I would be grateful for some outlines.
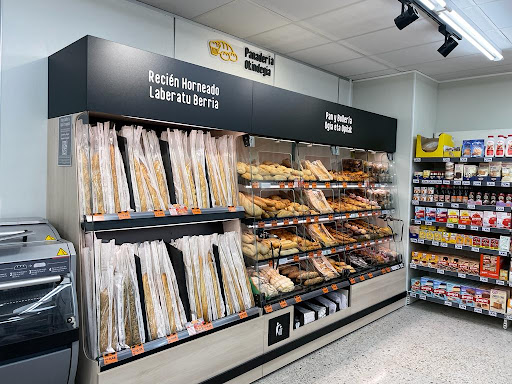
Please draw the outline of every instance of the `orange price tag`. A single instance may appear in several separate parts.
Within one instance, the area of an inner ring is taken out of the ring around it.
[[[118,217],[120,220],[129,219],[130,219],[130,212],[126,211],[124,212],[120,212],[118,213]]]
[[[264,308],[266,313],[271,313],[273,310],[271,305],[266,305]]]
[[[334,220],[334,215],[333,214],[329,214],[328,217],[328,218],[330,221]]]
[[[391,268],[389,267],[386,268],[386,269],[388,273],[391,272]]]
[[[272,227],[276,227],[277,225],[277,220],[273,220],[272,219],[271,224]]]
[[[387,273],[386,269],[382,269],[381,272],[382,274],[386,274]]]
[[[315,223],[319,222],[319,217],[318,216],[314,216],[314,221]]]
[[[309,216],[306,217],[306,222],[307,224],[311,223],[311,217]]]
[[[322,250],[317,250],[316,252],[317,256],[322,256]]]
[[[236,212],[236,207],[232,206],[228,206],[228,211],[231,212]]]
[[[313,258],[314,256],[314,252],[309,252],[308,255],[309,258]]]
[[[332,284],[331,287],[333,291],[337,290],[338,288],[336,284]]]
[[[144,346],[141,344],[137,345],[136,345],[132,347],[131,348],[132,356],[135,356],[144,353]]]
[[[162,210],[155,210],[154,212],[154,216],[157,217],[165,217],[165,212]]]
[[[263,228],[265,227],[265,223],[263,221],[259,221],[258,224],[258,228]]]
[[[241,312],[239,314],[240,319],[243,319],[248,317],[247,312],[245,311]]]
[[[331,186],[330,182],[326,182],[325,185],[326,188],[330,188]]]
[[[213,324],[210,322],[203,325],[203,330],[205,331],[212,330],[213,328]]]
[[[330,250],[331,254],[335,254],[336,252],[336,248],[331,248],[331,252]]]
[[[365,279],[364,275],[361,275],[360,277],[360,281],[365,281]]]
[[[285,182],[279,182],[279,188],[285,188]]]
[[[368,276],[371,280],[373,278],[373,274],[372,273],[368,273]]]
[[[294,217],[293,220],[293,224],[298,224],[298,218]]]
[[[312,182],[312,188],[317,188],[317,183],[316,182]]]
[[[273,260],[269,260],[268,262],[268,266],[271,267],[273,267]]]
[[[280,301],[279,303],[282,309],[283,308],[287,307],[287,304],[285,300]]]
[[[294,186],[294,182],[293,181],[289,181],[288,184],[288,188],[293,188]]]
[[[105,354],[103,356],[104,360],[104,364],[107,365],[115,363],[119,362],[118,361],[118,357],[117,352],[113,352],[115,353]]]
[[[259,183],[257,182],[252,182],[252,188],[259,188]]]
[[[309,183],[308,182],[304,182],[304,188],[309,188]]]
[[[323,287],[322,290],[323,293],[328,293],[329,291],[327,287]]]
[[[167,340],[168,344],[174,343],[174,342],[178,341],[178,334],[176,333],[174,334],[170,334],[172,335],[167,336]]]
[[[347,188],[347,183],[345,182],[343,182],[342,185],[343,188]]]
[[[349,213],[345,213],[345,218],[349,218],[350,216],[350,214]]]
[[[293,259],[296,263],[297,262],[300,260],[298,255],[294,255]]]
[[[351,284],[355,284],[356,283],[354,278],[350,278],[349,280]]]
[[[363,215],[360,211],[358,214],[359,217],[362,217]]]
[[[302,300],[301,296],[295,296],[294,300],[295,298],[296,303],[300,303]]]
[[[362,183],[360,182],[358,182],[358,187],[362,187]]]
[[[283,221],[284,225],[289,225],[290,221],[288,218],[285,218]]]
[[[93,221],[104,221],[105,219],[104,220],[104,215],[100,213],[95,213],[97,214],[93,214]]]
[[[192,208],[191,210],[193,215],[201,214],[201,212],[200,208]]]

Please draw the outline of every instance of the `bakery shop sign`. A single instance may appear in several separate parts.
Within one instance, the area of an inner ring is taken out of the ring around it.
[[[334,114],[327,111],[325,113],[325,118],[324,127],[326,131],[330,131],[341,132],[344,134],[352,134],[352,125],[353,121],[351,116],[347,116],[338,114]]]
[[[242,47],[244,61],[239,61],[239,54],[236,53],[236,46],[235,48],[229,43],[223,40],[211,40],[207,42],[210,55],[218,57],[221,60],[227,63],[243,63],[243,68],[245,70],[261,74],[264,77],[272,75],[272,67],[273,69],[275,59],[272,54],[266,54],[261,51],[257,52],[246,46]]]

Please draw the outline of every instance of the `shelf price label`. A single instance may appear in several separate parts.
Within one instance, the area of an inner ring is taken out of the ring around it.
[[[272,219],[271,224],[272,227],[276,227],[277,225],[277,220],[273,220]]]
[[[312,188],[317,188],[317,182],[312,182]]]
[[[510,182],[501,182],[501,186],[504,187],[510,187]]]
[[[331,183],[329,182],[325,182],[325,188],[331,188]]]
[[[279,187],[280,189],[284,189],[285,187],[285,182],[279,182]]]
[[[265,227],[265,223],[263,221],[259,221],[258,224],[258,228],[263,228]]]
[[[464,278],[465,280],[466,276],[466,273],[461,273],[459,272],[457,276],[460,278]]]
[[[448,306],[452,306],[452,302],[448,301],[444,301],[444,305]]]
[[[332,284],[331,287],[333,291],[339,290],[338,289],[338,288],[336,284]]]
[[[292,181],[288,181],[288,188],[294,188],[294,182]]]
[[[264,308],[265,312],[267,313],[271,313],[273,310],[271,305],[266,305]]]
[[[271,267],[273,267],[273,260],[269,260],[268,262],[268,266]]]
[[[304,184],[304,188],[307,188],[305,189],[309,188],[309,182],[304,182],[303,186]]]
[[[308,255],[309,258],[314,258],[314,252],[309,252]]]
[[[319,217],[318,216],[314,216],[314,222],[317,223],[319,222]]]
[[[201,209],[199,208],[192,208],[192,210],[191,208],[192,214],[196,215],[201,214]]]
[[[482,227],[482,231],[485,232],[490,232],[490,227]]]
[[[118,215],[119,220],[131,219],[129,218],[131,218],[130,213],[131,212],[126,211],[124,212],[119,212]]]
[[[414,161],[416,163],[417,163],[421,162],[421,158],[414,158],[413,162]]]
[[[140,345],[136,345],[130,348],[131,350],[132,356],[135,356],[144,353],[144,348],[143,344],[138,344]]]
[[[327,287],[323,287],[322,290],[323,293],[328,293],[329,291]]]
[[[500,211],[503,212],[504,211],[504,207],[502,206],[496,206],[496,211]]]
[[[287,218],[286,217],[283,221],[284,225],[286,226],[290,224],[290,220]]]
[[[306,218],[306,222],[307,224],[311,223],[311,216],[307,216]]]
[[[349,280],[350,284],[355,284],[356,282],[354,278],[350,278]]]
[[[322,256],[322,250],[318,250],[317,249],[316,254],[318,257]]]
[[[447,223],[446,226],[448,228],[454,228],[454,224],[452,223]]]
[[[432,240],[434,241],[431,242],[433,246],[439,246],[439,241]]]
[[[361,275],[360,278],[361,283],[363,281],[365,281],[365,279],[364,275]]]
[[[287,303],[285,300],[283,300],[279,302],[281,308],[283,308],[287,307],[288,304]]]
[[[328,220],[332,221],[333,219],[334,221],[334,215],[333,214],[329,214],[328,216]]]
[[[417,269],[417,265],[414,263],[410,263],[410,268],[413,269]]]
[[[481,186],[481,181],[473,181],[473,185],[476,186]]]
[[[489,181],[485,184],[487,184],[487,186],[495,186],[496,185],[494,181]]]
[[[336,252],[336,248],[331,248],[330,252],[332,253],[330,254],[335,254]]]
[[[299,222],[297,217],[294,217],[293,220],[293,224],[297,225]]]
[[[507,252],[505,251],[499,251],[499,255],[502,256],[507,256]]]
[[[503,286],[505,285],[505,281],[501,280],[496,280],[496,284],[499,285]]]
[[[155,210],[154,212],[154,216],[157,217],[165,217],[165,212],[162,210]]]
[[[462,304],[459,304],[459,309],[466,310],[466,305]]]
[[[455,249],[463,249],[463,245],[459,244],[456,244],[455,247]]]
[[[438,269],[435,271],[439,274],[443,274],[444,276],[445,273],[444,269]]]
[[[178,341],[179,338],[177,333],[167,336],[167,340],[168,344],[171,344]]]
[[[497,313],[494,311],[489,311],[489,316],[496,317],[497,317]]]
[[[296,303],[298,303],[302,302],[302,300],[301,296],[298,295],[294,297]]]
[[[471,229],[471,230],[476,231],[480,230],[479,229],[479,227],[477,226],[473,226],[472,224]]]
[[[478,252],[481,250],[477,247],[471,247],[471,251],[474,252]]]
[[[483,312],[482,313],[482,308],[475,307],[474,310],[474,312],[482,314]]]
[[[480,276],[479,280],[481,281],[479,282],[483,282],[487,283],[488,282],[488,278],[486,277],[484,277]]]
[[[372,279],[373,278],[373,274],[372,273],[368,273],[368,278]]]
[[[382,274],[386,274],[387,273],[386,269],[383,268],[381,271]]]
[[[443,162],[450,162],[451,159],[449,158],[443,158]]]
[[[446,247],[444,248],[448,247],[448,243],[442,242],[440,244],[441,247]]]
[[[113,352],[115,353],[105,354],[103,355],[104,363],[104,365],[108,365],[110,364],[117,363],[118,361],[118,357],[117,352]]]
[[[426,300],[426,295],[421,295],[420,293],[419,298],[422,300]]]
[[[342,185],[343,188],[347,188],[347,183],[345,182],[343,182]]]
[[[459,160],[461,162],[467,162],[467,158],[465,157],[460,157]]]
[[[492,157],[485,157],[484,160],[484,162],[492,162]]]
[[[246,311],[241,312],[239,313],[239,317],[240,319],[244,319],[248,317],[248,315]]]
[[[457,227],[459,229],[466,229],[466,225],[462,224],[458,224]]]

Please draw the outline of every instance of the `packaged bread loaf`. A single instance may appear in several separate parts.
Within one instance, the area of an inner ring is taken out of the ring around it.
[[[112,180],[112,190],[114,201],[114,213],[129,211],[131,209],[130,204],[130,197],[127,179],[122,157],[118,145],[117,134],[114,126],[108,130],[108,143],[110,155],[110,159]]]
[[[223,181],[224,171],[219,162],[219,155],[215,138],[212,137],[208,131],[205,136],[206,156],[206,161],[208,172],[210,190],[212,205],[214,207],[227,206],[227,201],[226,180]]]
[[[153,204],[155,208],[162,207],[159,209],[168,209],[170,205],[170,200],[166,177],[160,150],[160,146],[158,137],[154,131],[149,131],[143,130],[142,135],[144,147],[144,152],[148,169],[148,175],[150,178],[151,182],[156,188],[152,194]]]
[[[191,131],[189,139],[191,162],[194,179],[196,197],[199,208],[210,208],[210,199],[208,183],[206,178],[205,157],[204,135],[202,131],[195,130]]]

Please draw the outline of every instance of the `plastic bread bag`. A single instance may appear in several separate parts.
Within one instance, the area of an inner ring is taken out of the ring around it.
[[[163,242],[159,242],[158,244],[161,268],[162,279],[165,297],[169,320],[171,334],[184,330],[184,325],[187,321],[183,305],[179,295],[179,291],[175,274],[166,246]]]
[[[217,238],[217,242],[223,282],[226,301],[225,305],[226,307],[226,314],[229,315],[240,312],[243,307],[242,293],[240,291],[233,263],[231,259],[231,254],[224,235],[219,235]]]
[[[151,196],[155,210],[166,210],[169,206],[169,193],[167,187],[167,183],[159,150],[159,147],[154,147],[159,143],[154,141],[153,136],[156,138],[154,131],[150,131],[142,130],[142,134],[143,152],[145,156],[145,165],[147,168],[147,172],[143,168],[143,174]]]
[[[321,190],[316,189],[314,190],[304,190],[305,195],[309,206],[323,214],[334,212],[331,206],[330,206],[325,197],[325,196]]]
[[[194,263],[192,256],[192,250],[194,250],[197,255],[197,248],[191,247],[192,241],[188,235],[184,237],[176,240],[172,245],[181,250],[186,272],[186,277],[187,291],[189,300],[192,319],[190,320],[196,320],[202,317],[201,305],[199,295],[199,289],[196,278]]]
[[[229,164],[229,160],[227,140],[227,136],[217,137],[215,141],[217,146],[218,161],[220,174],[221,178],[220,179],[223,185],[225,192],[226,206],[233,205],[231,182],[232,182],[230,175]]]
[[[321,243],[325,246],[328,247],[337,245],[337,242],[332,236],[325,228],[322,224],[310,224],[305,227],[309,235],[313,240]]]
[[[113,256],[113,244],[109,243],[101,243],[101,240],[95,240],[95,250],[98,254],[99,260],[99,273],[97,281],[99,281],[98,307],[99,351],[100,355],[104,353],[111,353],[115,352],[115,348],[117,343],[115,322],[114,293],[113,277],[114,262],[110,259],[115,259]]]
[[[142,137],[142,127],[133,128],[133,137],[132,142],[133,156],[134,178],[135,184],[132,185],[132,189],[137,189],[140,202],[140,211],[150,211],[154,210],[153,202],[147,182],[149,178],[147,167],[145,164],[145,158],[143,152],[141,143]],[[145,170],[146,176],[143,174]]]
[[[82,307],[82,311],[84,311],[87,334],[86,344],[88,353],[92,358],[96,358],[98,349],[97,342],[98,338],[97,333],[96,296],[96,282],[94,266],[94,256],[90,247],[83,247],[80,256],[81,264],[81,272],[84,296],[83,299],[86,304]]]
[[[196,189],[193,175],[190,154],[190,150],[189,139],[185,131],[181,133],[182,143],[182,156],[183,162],[185,169],[185,184],[189,198],[192,202],[192,207],[197,208],[198,206],[198,201],[196,193]]]
[[[144,185],[140,173],[140,166],[136,157],[135,142],[135,131],[133,126],[123,126],[119,134],[125,138],[126,138],[130,173],[130,184],[131,184],[134,197],[135,209],[136,212],[147,211],[147,192],[144,188]]]
[[[161,311],[164,327],[165,325],[165,334],[167,335],[171,333],[170,328],[168,313],[166,302],[165,295],[162,278],[158,241],[151,241],[150,245],[152,260],[153,272],[153,276],[155,283],[159,304]]]
[[[91,170],[92,189],[92,193],[93,213],[106,213],[104,203],[103,196],[103,190],[101,173],[100,152],[100,140],[97,127],[89,127],[90,148]]]
[[[238,205],[238,185],[237,162],[237,157],[236,146],[237,148],[235,137],[229,134],[227,141],[228,141],[228,164],[229,176],[231,180],[231,184],[232,192],[231,190],[232,198],[231,205],[236,206]]]
[[[138,245],[126,243],[121,246],[122,252],[122,256],[125,262],[125,277],[124,281],[125,295],[125,306],[127,314],[125,324],[125,328],[130,330],[126,332],[131,338],[127,336],[127,344],[130,346],[141,344],[145,342],[145,336],[142,307],[140,300],[138,283],[137,278],[134,254],[135,256]]]
[[[201,253],[202,249],[200,245],[198,236],[193,236],[189,238],[190,250],[193,266],[194,276],[194,280],[198,297],[197,309],[198,311],[198,318],[202,318],[207,322],[211,317],[211,312],[208,299],[208,294],[206,282],[204,278],[205,273],[204,262],[204,258]]]
[[[121,154],[119,149],[116,131],[114,126],[108,132],[108,143],[110,155],[111,171],[115,212],[122,212],[131,210],[130,203],[130,198],[126,174]]]
[[[78,177],[79,195],[80,215],[92,215],[91,198],[91,184],[89,154],[90,149],[89,146],[89,125],[84,125],[81,120],[77,120],[76,127],[76,145],[77,167]]]
[[[213,286],[213,290],[215,302],[215,305],[213,309],[213,315],[214,319],[218,319],[225,316],[225,306],[221,291],[220,283],[217,271],[214,252],[213,251],[213,242],[212,244],[213,236],[211,235],[209,236],[204,236],[204,245],[206,249],[206,255],[208,263],[211,282]]]
[[[227,232],[223,235],[226,237],[226,241],[231,251],[231,256],[235,270],[237,275],[237,279],[240,285],[241,290],[244,303],[244,309],[248,309],[254,307],[254,300],[248,274],[244,262],[241,246],[239,234],[236,232]]]
[[[137,138],[140,133],[140,140],[134,140],[137,158],[139,160],[140,172],[140,176],[143,180],[145,187],[148,192],[148,210],[162,210],[166,208],[160,194],[156,177],[152,164],[152,157],[146,148],[148,147],[147,131],[138,126],[135,131],[135,138]]]
[[[127,344],[127,337],[125,331],[125,325],[126,315],[125,311],[124,286],[124,262],[121,255],[121,247],[117,246],[115,250],[116,266],[114,273],[114,300],[116,315],[117,324],[118,342],[116,350],[119,350],[129,348],[129,344]]]
[[[175,131],[171,131],[168,127],[166,132],[162,133],[161,138],[162,140],[167,141],[172,172],[174,189],[176,198],[176,201],[178,204],[188,206],[188,202],[187,197],[184,193],[185,188],[184,184],[184,180],[180,164],[179,163],[177,150],[176,149],[178,145],[176,136]]]
[[[189,140],[191,161],[197,199],[199,208],[209,208],[210,204],[209,200],[208,185],[206,178],[205,167],[205,159],[203,133],[202,131],[194,130],[190,132]]]
[[[207,310],[208,311],[207,316],[204,316],[205,321],[210,322],[218,318],[217,307],[217,302],[214,289],[215,289],[215,285],[211,271],[209,260],[209,252],[207,244],[207,236],[198,236],[199,248],[199,253],[200,257],[202,278],[204,282],[205,290],[206,294]]]
[[[227,205],[226,194],[221,179],[220,166],[218,162],[218,157],[215,139],[211,137],[210,133],[208,131],[205,136],[206,157],[206,161],[208,172],[212,207],[222,207]]]
[[[103,194],[104,205],[106,213],[116,213],[115,208],[113,187],[109,143],[109,121],[104,123],[98,123],[97,128],[97,132],[99,140],[100,166]]]
[[[153,277],[153,272],[151,250],[149,242],[145,242],[141,244],[140,243],[138,251],[141,262],[141,271],[143,282],[146,315],[149,331],[149,339],[154,340],[160,337],[164,337],[166,334],[165,326],[159,303],[159,299]]]

